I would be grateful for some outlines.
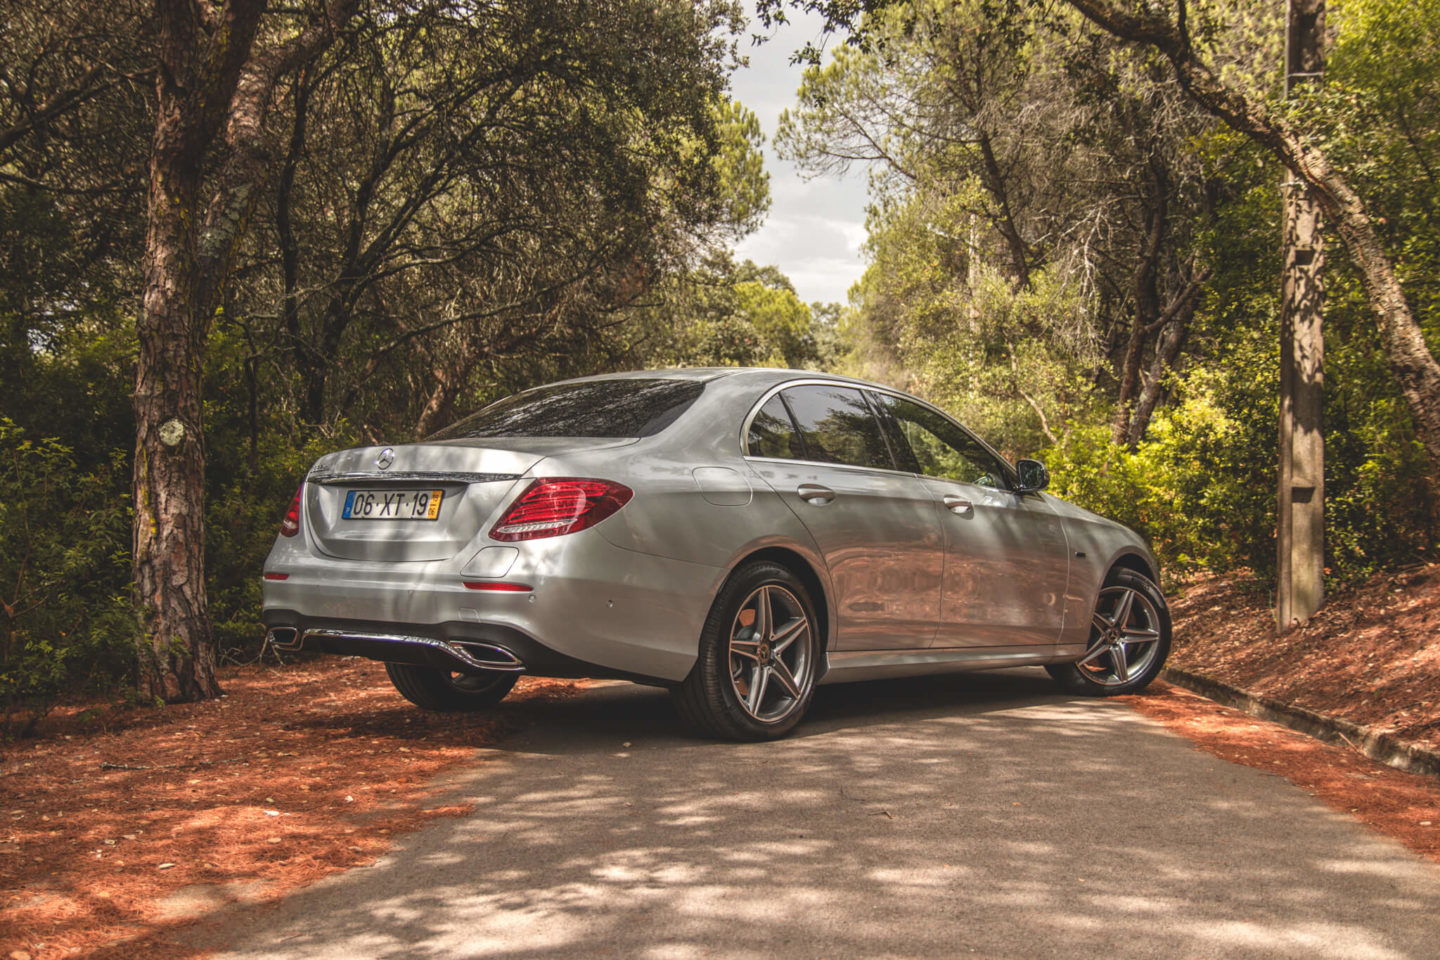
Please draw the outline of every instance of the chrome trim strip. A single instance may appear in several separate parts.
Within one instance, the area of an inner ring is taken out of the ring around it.
[[[748,462],[773,463],[779,464],[833,468],[846,471],[857,472],[877,473],[910,477],[923,478],[924,475],[911,472],[893,469],[823,461],[799,460],[785,458],[754,456],[746,454],[743,458]]]
[[[1033,647],[1010,647],[925,649],[905,651],[832,651],[828,652],[829,669],[820,683],[825,684],[895,677],[926,675],[947,672],[968,672],[1019,666],[1031,666],[1064,661],[1073,657],[1057,655],[1056,646],[1037,645]]]
[[[455,661],[459,667],[477,670],[505,672],[524,672],[524,663],[512,652],[499,646],[479,641],[447,641],[426,637],[313,628],[301,632],[293,628],[277,627],[269,631],[272,645],[279,649],[291,652],[300,650],[308,639],[313,637],[331,640],[390,643],[399,646],[422,647],[429,648]],[[287,643],[276,642],[274,638],[277,631],[292,630],[296,638]],[[494,654],[494,659],[485,658],[484,654]]]
[[[397,481],[416,482],[482,483],[517,480],[520,474],[499,474],[464,472],[424,471],[403,471],[394,473],[351,472],[347,473],[311,473],[305,480],[326,485],[359,481],[370,481],[387,484]]]
[[[810,385],[851,387],[859,390],[891,395],[917,404],[935,413],[973,439],[998,460],[1004,471],[1007,485],[1003,492],[1018,493],[1013,486],[1016,479],[1014,465],[984,440],[949,414],[927,401],[894,388],[872,383],[836,378],[805,377],[782,382],[767,389],[742,420],[738,438],[742,455],[745,459],[788,463],[817,464],[828,467],[839,466],[919,477],[924,475],[901,470],[830,463],[829,462],[753,456],[748,451],[748,436],[751,424],[761,408],[774,395],[790,387]]]

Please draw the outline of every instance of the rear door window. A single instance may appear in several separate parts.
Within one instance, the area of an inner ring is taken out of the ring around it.
[[[681,415],[702,394],[705,382],[686,379],[639,378],[590,381],[541,387],[505,398],[434,434],[429,440],[443,440],[494,437],[575,437],[612,438],[648,437],[661,431]]]
[[[748,454],[752,456],[788,459],[804,459],[804,448],[788,411],[781,396],[777,393],[764,404],[752,420],[747,439]]]
[[[785,389],[782,394],[803,439],[806,460],[891,470],[895,469],[876,417],[859,389],[841,386],[805,385]]]

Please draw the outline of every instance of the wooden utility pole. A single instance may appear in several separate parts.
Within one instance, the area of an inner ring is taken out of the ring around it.
[[[1309,619],[1322,603],[1324,562],[1322,393],[1323,389],[1322,285],[1323,245],[1321,213],[1303,182],[1288,172],[1283,187],[1283,266],[1281,333],[1281,391],[1278,505],[1278,549],[1277,626],[1282,633]],[[1324,64],[1324,0],[1288,0],[1285,54],[1287,98],[1302,84],[1320,82]]]

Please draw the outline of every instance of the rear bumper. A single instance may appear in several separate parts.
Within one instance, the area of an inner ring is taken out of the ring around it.
[[[564,655],[510,627],[456,622],[433,624],[415,624],[307,617],[293,610],[269,609],[263,615],[269,641],[278,650],[293,652],[302,650],[363,657],[379,661],[409,664],[472,674],[498,671],[566,678],[613,678],[663,684],[664,678],[618,670]]]
[[[439,666],[437,656],[454,669],[475,669],[453,651],[431,644],[493,644],[517,656],[525,672],[538,675],[646,678],[667,682],[682,681],[694,664],[704,621],[726,570],[639,553],[614,546],[592,529],[563,537],[515,543],[507,569],[487,576],[488,571],[461,574],[477,550],[469,548],[448,561],[370,562],[320,556],[299,538],[279,538],[265,565],[266,576],[283,575],[283,579],[265,579],[262,619],[268,628],[299,631],[288,639],[306,647],[402,662],[428,648],[421,662]],[[530,587],[512,593],[470,589],[467,581],[497,581]]]

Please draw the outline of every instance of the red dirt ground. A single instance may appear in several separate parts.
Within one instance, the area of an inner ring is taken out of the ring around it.
[[[437,773],[476,760],[476,750],[507,732],[492,714],[440,715],[418,711],[394,693],[378,663],[329,658],[280,668],[254,666],[224,670],[220,678],[228,696],[208,703],[114,712],[101,730],[80,723],[81,707],[58,710],[41,726],[42,737],[0,748],[0,957],[16,960],[98,955],[152,958],[188,955],[164,936],[183,920],[167,916],[163,898],[192,885],[232,884],[224,899],[266,901],[333,872],[371,862],[388,848],[390,837],[436,817],[466,814],[464,807],[425,805]],[[564,697],[577,683],[525,678],[511,697]]]
[[[36,738],[0,749],[0,958],[40,960],[72,956],[169,958],[194,955],[172,935],[195,921],[165,911],[177,893],[196,888],[235,902],[269,901],[328,874],[372,862],[388,848],[390,838],[436,817],[466,814],[462,806],[430,806],[438,773],[477,761],[477,751],[506,732],[494,714],[438,715],[417,711],[394,692],[377,663],[331,658],[288,666],[231,668],[221,675],[228,696],[209,703],[154,709],[102,710],[97,724],[87,703],[55,711]],[[1332,603],[1306,628],[1275,639],[1264,599],[1221,581],[1199,581],[1174,603],[1177,639],[1173,662],[1232,684],[1392,731],[1405,738],[1434,745],[1440,737],[1440,650],[1440,564],[1377,579]],[[1440,779],[1400,773],[1346,749],[1331,747],[1162,683],[1126,702],[1225,759],[1286,777],[1316,796],[1440,863]],[[525,679],[511,697],[564,697],[582,683]]]
[[[1361,587],[1331,598],[1307,624],[1277,639],[1266,596],[1254,583],[1205,579],[1192,584],[1172,606],[1176,638],[1171,664],[1315,711],[1337,716],[1433,749],[1440,749],[1440,564],[1433,564],[1377,576]]]

